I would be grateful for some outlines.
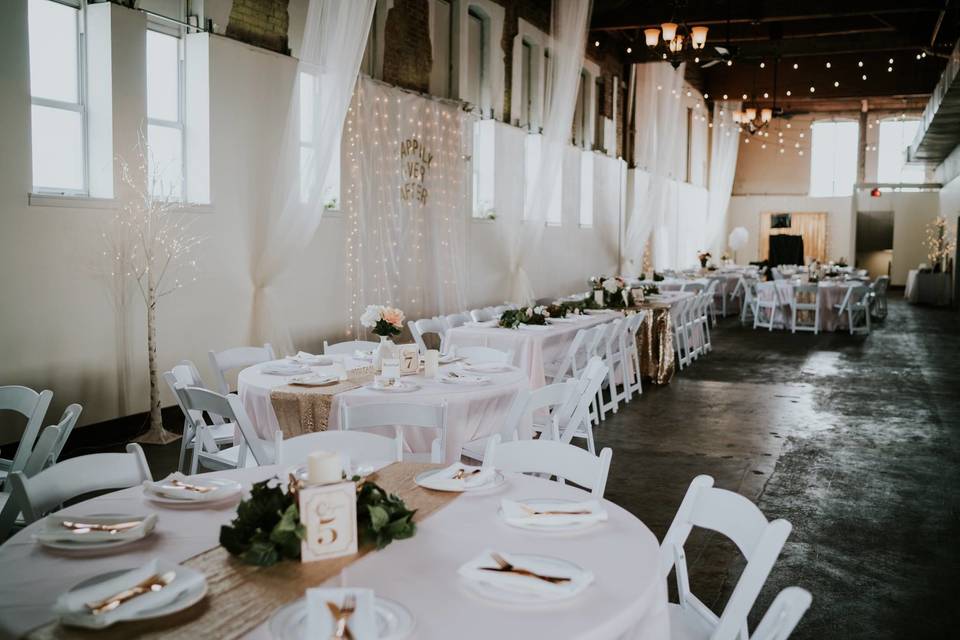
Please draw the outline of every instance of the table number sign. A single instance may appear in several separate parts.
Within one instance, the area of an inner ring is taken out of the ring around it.
[[[339,557],[358,553],[358,544],[356,509],[356,499],[357,491],[355,482],[341,482],[333,484],[302,487],[299,491],[300,518],[307,531],[301,546],[301,562],[309,562]]]
[[[415,345],[404,345],[399,348],[400,370],[400,375],[414,374],[419,371],[419,348]]]
[[[602,289],[594,290],[593,295],[594,301],[598,306],[603,307],[604,305],[604,293]]]

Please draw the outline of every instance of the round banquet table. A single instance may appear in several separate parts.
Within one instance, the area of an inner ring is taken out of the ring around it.
[[[418,385],[419,389],[403,393],[389,393],[361,387],[333,395],[326,429],[339,430],[340,405],[354,406],[358,404],[383,402],[437,404],[447,401],[447,427],[444,456],[447,463],[459,460],[463,445],[472,440],[488,436],[499,431],[518,392],[528,388],[527,376],[521,369],[488,375],[490,382],[483,384],[450,384],[427,378],[421,374],[403,376],[403,381]],[[259,435],[271,441],[276,430],[282,430],[271,400],[271,392],[274,388],[286,385],[288,377],[261,373],[262,365],[255,365],[242,370],[238,377],[238,394]],[[409,451],[417,453],[430,453],[432,440],[438,436],[434,429],[404,428],[405,445]],[[344,364],[347,370],[370,365],[368,361],[346,357]],[[310,367],[316,373],[327,374],[332,372],[332,367]],[[458,363],[440,366],[440,372],[457,367]],[[531,437],[531,433],[522,433],[521,437]],[[389,436],[391,430],[380,430]],[[297,434],[284,433],[285,437]]]
[[[841,304],[849,288],[864,284],[859,280],[840,281],[824,280],[817,283],[820,299],[819,306],[821,331],[831,331],[844,330],[848,328],[847,314],[841,316],[835,307]],[[778,294],[781,303],[775,316],[775,326],[789,328],[792,314],[789,302],[794,299],[794,287],[804,281],[797,279],[775,281]],[[770,295],[768,291],[761,288],[758,292],[758,297],[769,299]],[[812,317],[803,321],[812,322]]]
[[[585,499],[584,491],[537,477],[508,473],[506,485],[492,493],[463,495],[421,521],[416,535],[364,556],[321,586],[363,586],[404,605],[416,619],[415,639],[534,638],[667,640],[670,636],[666,581],[660,572],[659,549],[655,536],[640,520],[611,502],[604,501],[610,520],[580,533],[550,534],[511,528],[496,515],[500,499],[548,498]],[[217,546],[220,526],[235,517],[235,502],[216,509],[169,508],[146,501],[140,486],[111,493],[66,508],[63,513],[78,516],[106,513],[158,513],[155,534],[119,549],[116,554],[93,557],[57,555],[40,548],[30,538],[41,522],[32,524],[0,547],[0,566],[5,567],[0,583],[0,638],[15,638],[53,620],[51,607],[60,593],[76,584],[105,572],[141,566],[156,556],[178,563]],[[457,568],[486,549],[562,557],[594,573],[594,583],[573,600],[533,608],[495,603],[475,595],[457,574]],[[284,471],[278,467],[262,467],[207,474],[236,479],[248,490],[250,484]],[[245,634],[250,640],[271,640],[266,621]]]

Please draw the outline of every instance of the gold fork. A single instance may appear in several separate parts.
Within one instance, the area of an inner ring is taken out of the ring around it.
[[[161,575],[153,575],[138,584],[99,601],[86,603],[87,608],[94,616],[114,610],[127,601],[147,593],[159,591],[172,582],[176,575],[172,570]]]
[[[496,568],[490,567],[480,567],[481,570],[510,573],[536,578],[554,584],[563,584],[571,581],[571,578],[565,577],[547,576],[541,575],[529,570],[516,567],[507,561],[498,553],[492,551],[491,556],[498,565]]]
[[[329,610],[335,621],[336,628],[332,640],[344,639],[345,640],[352,640],[353,637],[347,625],[349,619],[356,609],[356,599],[354,594],[347,594],[342,607],[338,607],[334,604],[330,602],[326,603]]]
[[[459,480],[463,479],[467,476],[471,476],[480,472],[482,469],[476,469],[468,473],[467,473],[465,469],[459,469],[453,477],[454,480]]]

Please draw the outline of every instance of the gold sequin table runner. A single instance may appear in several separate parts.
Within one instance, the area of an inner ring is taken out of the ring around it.
[[[660,385],[669,383],[673,376],[675,368],[675,357],[672,333],[672,322],[669,311],[669,306],[665,306],[658,303],[645,303],[633,309],[648,311],[637,337],[641,364],[641,374],[644,379],[649,379],[652,383]]]
[[[229,639],[241,637],[263,623],[279,608],[303,596],[306,589],[317,586],[340,573],[343,569],[371,551],[371,548],[361,549],[356,555],[310,563],[283,561],[271,567],[257,567],[241,563],[222,548],[218,546],[188,559],[184,564],[203,573],[207,577],[208,593],[202,601],[186,610],[157,620],[119,623],[106,629],[93,631],[66,627],[53,622],[38,628],[28,635],[31,640],[75,639],[124,640],[131,638],[152,638]],[[399,495],[410,509],[417,510],[413,521],[420,522],[457,498],[461,494],[427,490],[416,485],[414,479],[422,471],[441,466],[433,464],[394,463],[377,472],[374,481],[386,491]]]
[[[371,366],[349,371],[347,380],[328,386],[319,386],[285,385],[272,389],[270,393],[271,404],[273,408],[279,425],[286,439],[307,433],[327,430],[334,395],[358,388],[372,381],[374,376]]]

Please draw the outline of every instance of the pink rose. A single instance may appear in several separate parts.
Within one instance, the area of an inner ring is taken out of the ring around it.
[[[387,308],[383,310],[383,320],[390,324],[402,329],[402,324],[405,316],[401,310],[394,308]]]

